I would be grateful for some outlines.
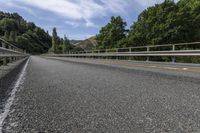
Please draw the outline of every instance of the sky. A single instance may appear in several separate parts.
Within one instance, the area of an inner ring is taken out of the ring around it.
[[[148,7],[164,1],[165,0],[0,0],[0,11],[8,12],[11,13],[16,12],[20,15],[26,20],[30,22],[34,22],[36,25],[41,27],[50,33],[52,32],[53,27],[56,27],[59,36],[62,37],[65,35],[70,39],[82,40],[88,38],[97,34],[101,28],[103,26],[107,24],[112,16],[121,16],[127,23],[127,29],[136,21],[138,16],[142,11]]]

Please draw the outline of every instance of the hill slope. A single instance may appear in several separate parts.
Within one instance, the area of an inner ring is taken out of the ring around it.
[[[82,40],[70,40],[70,44],[74,45],[78,44],[82,42]]]
[[[94,49],[97,45],[96,37],[93,37],[89,38],[77,44],[76,46],[81,48],[85,50],[90,50]]]

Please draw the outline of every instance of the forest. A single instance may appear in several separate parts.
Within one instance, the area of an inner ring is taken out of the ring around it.
[[[44,53],[48,51],[48,50],[51,46],[51,37],[48,32],[46,32],[41,28],[35,25],[34,23],[25,21],[21,16],[16,13],[8,13],[0,12],[0,36],[18,47],[24,50],[28,53],[36,54],[40,53]]]
[[[41,28],[37,26],[32,22],[28,22],[21,17],[21,16],[16,13],[8,13],[0,12],[0,37],[1,37],[6,40],[20,48],[31,54],[40,54],[49,52],[50,53],[64,53],[70,51],[72,51],[83,50],[71,44],[69,39],[65,36],[64,37],[64,38],[59,37],[57,34],[56,28],[53,28],[53,33],[51,36],[48,32]]]
[[[131,28],[126,30],[127,24],[120,16],[116,17],[112,17],[109,23],[103,27],[101,29],[99,33],[96,37],[98,44],[97,48],[112,48],[121,47],[144,46],[149,45],[168,44],[172,43],[191,42],[200,41],[200,0],[180,0],[177,4],[172,0],[165,0],[163,3],[150,7],[145,10],[138,16],[138,20],[132,24]]]
[[[172,0],[165,0],[163,3],[150,7],[145,10],[138,16],[138,21],[134,22],[130,29],[126,29],[126,23],[120,16],[116,17],[112,17],[110,21],[107,25],[102,28],[97,36],[98,48],[106,48],[125,47],[140,46],[151,45],[162,44],[175,43],[200,41],[200,0],[180,0],[177,4]]]
[[[179,2],[175,3],[174,0],[166,0],[160,4],[156,4],[155,6],[149,7],[145,10],[138,16],[138,20],[133,23],[129,30],[127,27],[127,23],[119,16],[115,17],[113,16],[108,24],[101,28],[100,32],[96,35],[96,39],[98,44],[96,48],[99,49],[107,49],[129,47],[146,46],[153,45],[172,44],[177,43],[200,42],[200,0],[179,0]],[[176,62],[200,63],[200,57],[177,57]],[[172,61],[171,57],[151,57],[151,60],[158,61]],[[200,45],[192,45],[185,48],[180,47],[176,50],[184,50],[188,49],[191,50],[196,49],[200,49]],[[145,60],[145,58],[139,57],[133,57],[132,60]],[[170,48],[158,48],[154,50],[165,50]]]

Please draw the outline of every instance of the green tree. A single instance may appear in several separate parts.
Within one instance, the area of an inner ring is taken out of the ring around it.
[[[120,40],[125,38],[127,33],[127,30],[125,28],[127,24],[123,20],[120,16],[116,17],[111,17],[111,19],[109,23],[101,29],[99,33],[96,37],[98,45],[97,47],[100,48],[113,48],[117,46],[117,44]]]
[[[26,50],[29,54],[31,52],[33,48],[31,44],[30,43],[29,39],[27,38],[25,34],[24,35],[18,36],[16,39],[16,40],[18,43],[20,48],[22,49],[26,49]]]
[[[5,39],[8,40],[9,40],[10,33],[8,32],[10,31],[5,31],[4,36]]]
[[[58,53],[58,52],[59,48],[58,50],[59,44],[59,40],[55,26],[53,29],[52,38],[52,47],[50,52],[57,53]]]
[[[4,17],[1,21],[0,19],[0,28],[4,31],[10,31],[8,32],[14,31],[18,29],[18,25],[15,19],[5,17],[5,19]]]
[[[161,4],[158,4],[153,7],[150,7],[146,10],[141,13],[138,18],[138,21],[134,23],[131,27],[130,34],[129,32],[128,38],[129,44],[136,45],[146,45],[162,43],[168,43],[169,41],[177,39],[178,38],[173,38],[176,37],[179,33],[181,28],[177,21],[176,18],[177,17],[176,13],[178,10],[177,6],[176,5],[173,1],[169,0],[164,0],[166,1]]]
[[[134,23],[131,27],[130,31],[127,38],[127,46],[137,46],[150,45],[159,44],[172,43],[187,42],[196,41],[200,40],[200,36],[199,38],[200,32],[199,28],[200,26],[200,11],[200,4],[199,0],[190,0],[192,1],[184,0],[180,0],[177,5],[173,0],[166,0],[162,3],[156,5],[145,10],[139,15],[138,20],[138,21]]]
[[[16,42],[16,32],[15,31],[11,31],[10,34],[9,40],[12,42]]]
[[[43,53],[47,52],[50,47],[52,46],[51,41],[51,36],[47,33],[41,28],[35,25],[34,23],[30,22],[26,22],[21,16],[16,13],[8,13],[0,12],[0,37],[4,37],[7,40],[12,42],[18,47],[25,50],[29,53]]]
[[[62,47],[62,52],[65,53],[68,51],[70,51],[70,49],[71,45],[69,40],[66,36],[65,34]]]

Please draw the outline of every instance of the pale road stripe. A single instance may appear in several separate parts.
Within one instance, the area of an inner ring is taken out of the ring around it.
[[[15,84],[12,91],[11,90],[11,94],[10,96],[6,102],[3,112],[3,113],[0,114],[0,133],[2,133],[3,125],[3,123],[6,118],[7,117],[10,110],[11,105],[12,105],[15,98],[15,94],[18,88],[25,78],[24,78],[26,73],[26,69],[28,65],[29,59],[28,60],[24,66],[20,74],[20,75]]]
[[[166,69],[177,70],[179,68],[171,67],[162,67]]]
[[[158,66],[150,66],[148,67],[156,68]]]
[[[188,70],[188,68],[182,68],[182,70]]]

